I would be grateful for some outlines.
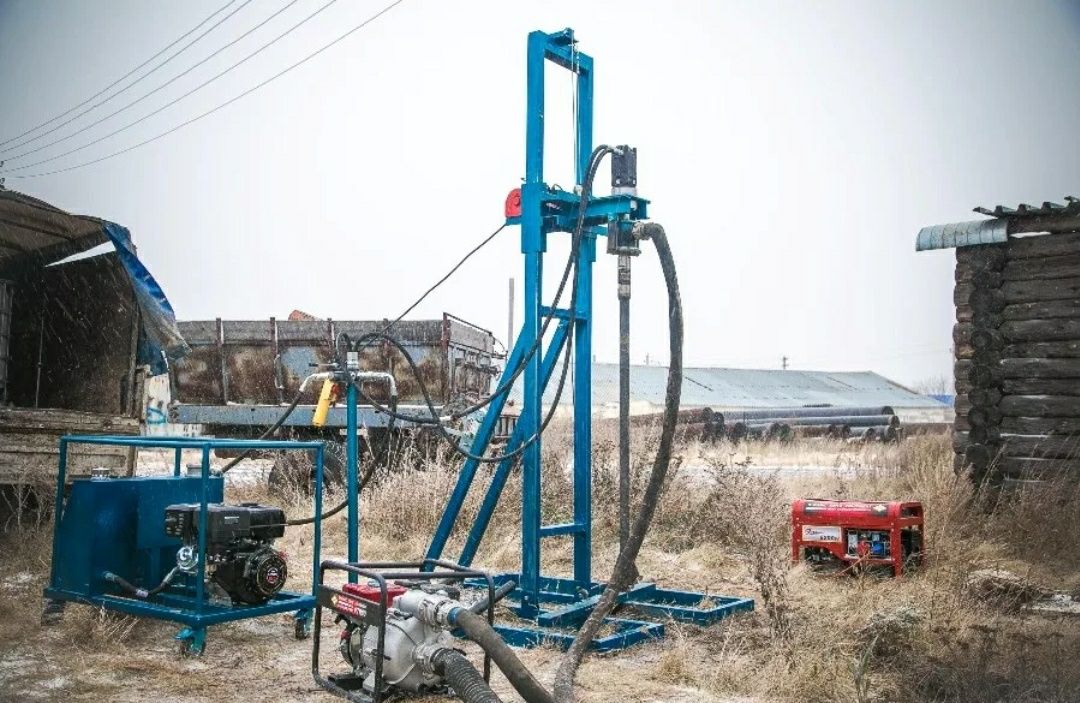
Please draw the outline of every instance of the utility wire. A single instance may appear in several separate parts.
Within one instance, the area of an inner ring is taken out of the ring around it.
[[[12,161],[41,151],[83,133],[125,111],[160,91],[204,64],[270,22],[298,2],[300,0],[290,0],[287,4],[239,36],[169,80],[118,109],[90,123],[67,135],[8,158],[4,161]],[[331,0],[326,4],[282,35],[236,64],[228,68],[162,107],[95,141],[64,153],[25,167],[38,165],[76,152],[126,130],[191,95],[243,63],[274,43],[337,1]],[[54,131],[74,120],[77,116],[23,144],[28,143]]]
[[[237,0],[229,0],[226,4],[214,11],[197,25],[138,66],[82,102],[55,116],[17,135],[0,142],[0,147],[22,138],[68,115],[103,95],[150,63],[199,29],[214,17],[233,4]],[[161,68],[178,55],[191,46],[242,8],[247,1],[213,25],[178,51],[126,86],[101,102],[76,115],[72,120],[92,110],[124,92]],[[55,128],[25,141],[0,150],[9,151],[36,140],[69,123],[70,119]]]
[[[112,137],[135,126],[172,106],[242,65],[279,41],[297,29],[334,4],[338,0],[329,0],[295,24],[239,61],[231,65],[183,94],[141,117],[111,132],[80,146],[50,157],[28,164],[6,169],[2,173],[22,170],[48,163],[83,150]],[[109,115],[106,119],[139,102],[141,98]],[[39,150],[44,147],[39,148],[18,156],[22,156]],[[294,0],[280,11],[282,11],[295,2]],[[262,24],[273,18],[266,19]],[[254,31],[258,26],[249,31]],[[192,69],[200,65],[196,64]]]
[[[95,159],[63,168],[30,174],[11,174],[12,178],[34,178],[67,172],[95,164],[122,155],[163,138],[220,110],[251,94],[309,61],[379,18],[403,2],[405,0],[396,0],[325,45],[270,77],[226,101],[161,133],[128,147]]]

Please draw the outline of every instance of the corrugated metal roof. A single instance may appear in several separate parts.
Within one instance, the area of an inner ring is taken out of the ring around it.
[[[1010,222],[1030,218],[1059,218],[1080,217],[1080,199],[1073,196],[1065,196],[1065,205],[1045,200],[1041,206],[1019,203],[1015,208],[1004,205],[996,205],[992,207],[977,207],[972,210],[977,213],[990,216],[994,219],[936,225],[921,229],[917,236],[916,251],[952,248],[977,245],[1003,243],[1007,241]]]
[[[974,212],[998,218],[1012,218],[1042,216],[1073,215],[1080,215],[1080,199],[1073,196],[1065,196],[1066,204],[1060,204],[1049,201],[1044,201],[1041,206],[1035,206],[1024,203],[1019,203],[1015,209],[1004,205],[997,205],[991,208],[983,207],[974,208]]]
[[[939,408],[943,405],[932,398],[915,393],[873,372],[840,372],[714,368],[685,368],[681,402],[684,407],[707,406],[717,409],[732,408],[757,408],[823,405],[840,406],[863,406],[888,405],[899,408]],[[666,391],[667,368],[659,366],[633,366],[631,370],[631,401],[662,405]],[[596,363],[592,365],[594,407],[618,404],[618,364]],[[572,377],[568,379],[559,405],[570,405],[572,401]],[[551,403],[558,380],[557,371],[545,394],[545,403]],[[521,381],[515,385],[512,396],[520,405]]]

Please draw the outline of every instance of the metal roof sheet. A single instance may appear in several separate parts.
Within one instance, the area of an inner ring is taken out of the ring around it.
[[[1045,200],[1040,207],[1019,202],[1015,209],[1004,205],[996,205],[991,208],[983,207],[977,207],[973,209],[974,212],[998,218],[1010,218],[1067,215],[1065,216],[1080,215],[1080,199],[1073,196],[1065,196],[1066,204],[1060,204]]]
[[[992,207],[975,207],[974,212],[989,216],[994,219],[936,225],[922,228],[917,235],[916,251],[953,248],[977,245],[1006,243],[1010,232],[1032,232],[1045,227],[1047,231],[1055,231],[1052,227],[1076,226],[1075,219],[1080,217],[1080,199],[1073,196],[1064,196],[1065,204],[1045,201],[1040,205],[1021,203],[1014,207],[999,204]]]
[[[977,221],[937,225],[923,228],[917,236],[916,251],[952,248],[984,244],[1005,243],[1008,238],[1007,231],[1008,219],[990,219]]]
[[[706,406],[718,409],[812,406],[891,406],[899,408],[943,408],[940,402],[907,389],[873,372],[840,372],[692,367],[685,369],[681,404],[685,407]],[[667,368],[660,366],[631,366],[631,401],[662,405],[666,390]],[[593,406],[618,404],[618,365],[611,363],[593,363]],[[560,399],[560,406],[572,403],[572,378],[568,378],[566,387]],[[555,376],[545,393],[545,404],[552,403],[557,380]],[[512,396],[520,404],[521,382],[515,384]]]

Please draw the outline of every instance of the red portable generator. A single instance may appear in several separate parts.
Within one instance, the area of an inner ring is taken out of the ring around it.
[[[798,499],[792,503],[792,553],[794,562],[805,561],[813,566],[849,569],[890,568],[894,576],[899,576],[904,569],[921,564],[923,547],[923,508],[919,501],[840,501],[820,499]]]

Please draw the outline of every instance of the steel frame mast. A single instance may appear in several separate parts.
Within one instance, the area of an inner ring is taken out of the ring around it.
[[[577,184],[583,181],[592,149],[593,105],[593,58],[576,50],[572,29],[555,33],[533,32],[528,37],[527,80],[526,176],[520,191],[520,217],[509,213],[508,223],[521,225],[521,249],[524,256],[524,320],[499,386],[508,380],[537,337],[546,316],[559,320],[544,355],[533,354],[524,368],[524,400],[517,426],[505,450],[512,451],[538,432],[542,417],[542,396],[566,342],[570,315],[566,309],[551,309],[543,305],[542,271],[549,233],[571,232],[580,197],[548,186],[544,181],[544,120],[546,67],[549,62],[576,74],[575,167]],[[577,299],[573,319],[573,423],[574,429],[573,522],[556,525],[541,525],[541,440],[532,441],[522,453],[523,481],[521,598],[521,614],[534,615],[541,599],[541,539],[571,534],[574,541],[574,581],[583,592],[591,588],[591,389],[593,273],[597,234],[606,234],[606,221],[616,217],[644,217],[645,201],[628,195],[590,199],[586,228],[577,261]],[[458,562],[471,564],[514,461],[505,459],[498,467]],[[440,557],[480,462],[467,459],[427,554],[429,558]],[[492,402],[471,448],[475,455],[486,450],[507,397],[505,393]]]
[[[551,33],[535,31],[528,35],[527,74],[526,173],[524,183],[507,198],[507,224],[520,224],[524,271],[524,318],[498,387],[505,389],[493,397],[471,446],[471,455],[482,456],[487,451],[509,393],[505,388],[537,338],[547,317],[555,324],[548,346],[525,361],[523,403],[518,422],[502,453],[513,453],[538,433],[543,417],[542,397],[573,329],[573,521],[547,526],[541,523],[541,439],[529,442],[522,453],[522,560],[520,573],[497,575],[497,583],[515,580],[518,586],[507,601],[517,600],[516,614],[535,622],[539,627],[501,626],[495,627],[510,644],[527,645],[546,641],[568,646],[573,637],[564,630],[581,624],[595,604],[605,585],[591,579],[592,546],[591,462],[593,266],[596,259],[597,237],[627,231],[635,220],[647,219],[647,201],[628,191],[604,196],[590,195],[586,203],[584,230],[578,253],[575,310],[543,305],[542,272],[549,234],[574,232],[581,204],[581,189],[593,148],[593,58],[576,50],[572,29]],[[545,184],[543,171],[546,68],[550,63],[577,74],[574,158],[578,188],[571,193]],[[655,584],[640,582],[620,596],[620,601],[652,615],[705,625],[754,605],[747,599],[659,589]],[[457,562],[464,566],[471,565],[516,460],[516,456],[499,461]],[[441,558],[481,462],[467,458],[426,554],[427,559]],[[615,632],[592,643],[595,650],[617,649],[664,633],[662,623],[611,618]],[[542,539],[559,536],[573,537],[573,578],[541,575]]]

